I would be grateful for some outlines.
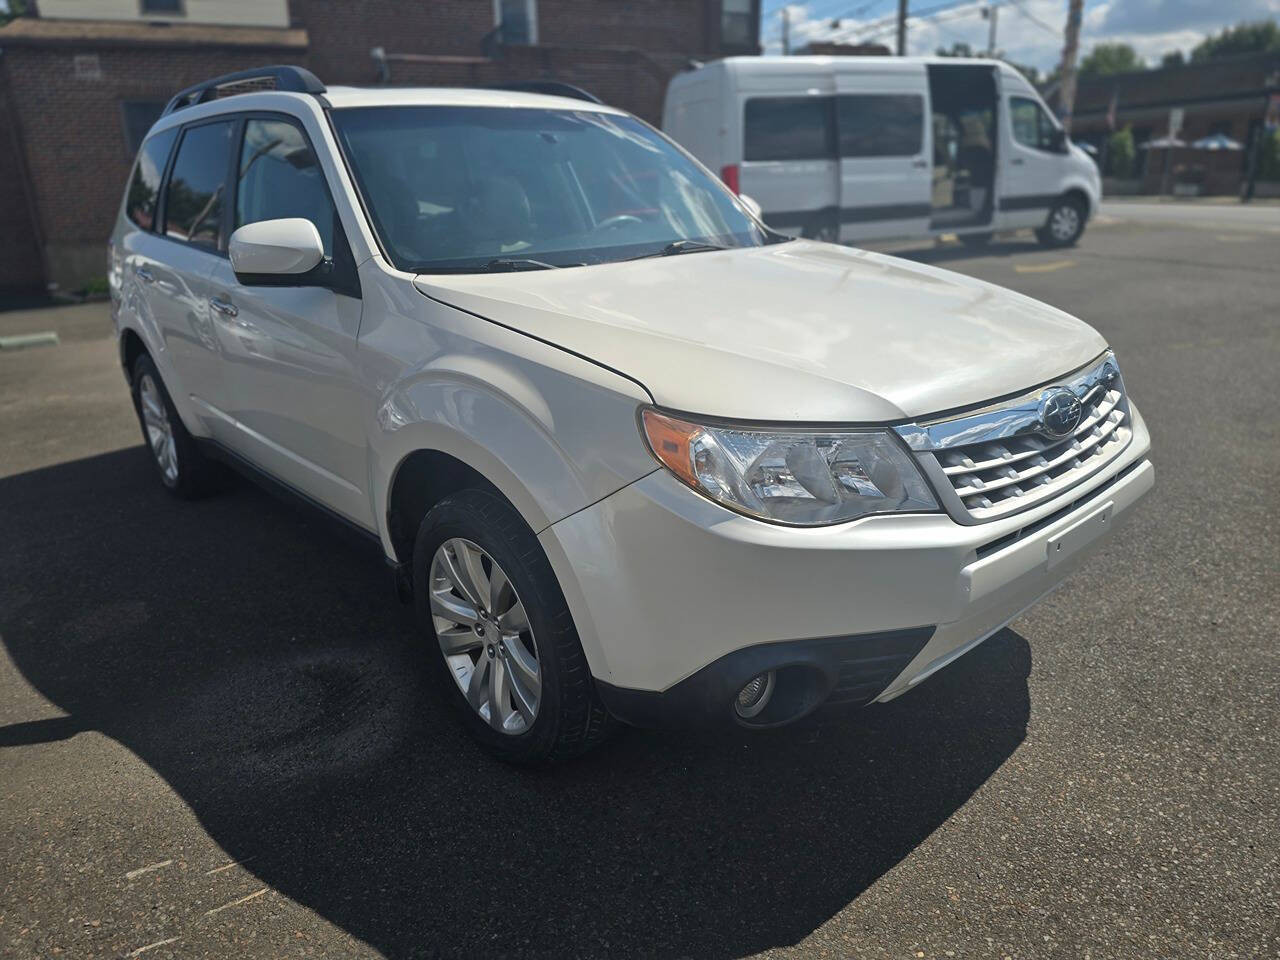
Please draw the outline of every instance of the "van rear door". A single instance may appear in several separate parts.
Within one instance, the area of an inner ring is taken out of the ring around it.
[[[739,172],[739,190],[760,203],[766,223],[781,231],[834,240],[838,211],[838,174],[835,146],[833,109],[829,74],[822,85],[801,85],[798,92],[746,92],[741,97],[743,141],[743,159]]]
[[[847,241],[896,236],[921,236],[928,233],[931,208],[931,133],[928,122],[928,82],[922,65],[916,70],[879,73],[864,71],[840,72],[836,77],[836,124],[840,171],[840,240]]]

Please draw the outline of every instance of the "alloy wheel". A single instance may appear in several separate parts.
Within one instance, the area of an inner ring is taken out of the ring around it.
[[[160,389],[150,374],[143,374],[139,386],[139,397],[143,420],[151,450],[164,479],[170,487],[177,483],[179,470],[173,430]]]
[[[439,546],[433,556],[429,573],[430,612],[440,647],[455,681],[471,708],[494,730],[511,735],[523,734],[535,723],[541,697],[542,677],[536,644],[525,607],[505,571],[477,544],[462,538],[451,538]]]

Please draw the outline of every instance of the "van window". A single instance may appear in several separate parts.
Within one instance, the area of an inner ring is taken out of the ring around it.
[[[133,177],[130,183],[126,203],[126,213],[130,220],[145,230],[152,230],[155,226],[155,215],[161,180],[172,146],[177,134],[177,127],[156,134],[144,143],[139,153]]]
[[[219,246],[233,121],[220,121],[189,128],[184,133],[167,187],[165,210],[165,236],[214,248]]]
[[[315,155],[300,129],[287,121],[250,119],[246,123],[238,170],[235,227],[266,220],[303,217],[315,225],[322,239],[325,256],[332,256],[335,210]]]
[[[921,152],[923,146],[924,98],[917,95],[842,95],[837,98],[837,121],[840,155],[844,157],[884,157],[913,156]]]
[[[1019,143],[1032,148],[1047,151],[1054,151],[1053,138],[1056,129],[1056,125],[1037,101],[1029,98],[1015,96],[1010,98],[1012,130],[1015,140]]]
[[[752,98],[745,103],[744,136],[744,161],[758,161],[825,159],[832,158],[835,152],[831,97],[800,97]]]

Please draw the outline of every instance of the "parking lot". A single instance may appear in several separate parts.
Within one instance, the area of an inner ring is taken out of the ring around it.
[[[1022,237],[976,252],[956,244],[893,246],[894,251],[1017,289],[1089,320],[1109,339],[1152,434],[1158,486],[1087,568],[1032,612],[900,700],[762,735],[708,736],[629,731],[582,762],[531,772],[496,765],[467,739],[429,683],[407,609],[396,604],[382,563],[315,518],[246,485],[194,505],[169,499],[151,474],[115,355],[105,304],[0,314],[0,334],[57,329],[61,345],[0,355],[0,957],[746,957],[1255,957],[1280,955],[1280,468],[1276,376],[1280,366],[1280,207],[1110,205],[1076,249],[1046,252]]]

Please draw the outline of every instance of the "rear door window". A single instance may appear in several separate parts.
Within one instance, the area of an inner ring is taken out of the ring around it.
[[[916,156],[923,149],[924,116],[924,100],[918,95],[860,95],[842,95],[837,98],[837,120],[840,156],[850,158],[893,157]]]
[[[145,230],[154,230],[155,218],[158,203],[161,179],[177,134],[177,127],[156,134],[144,142],[140,150],[126,200],[126,213],[131,221]]]
[[[215,249],[221,247],[223,214],[230,160],[229,151],[235,122],[228,119],[185,129],[168,184],[165,200],[165,236]]]
[[[835,156],[832,98],[823,96],[785,97],[753,98],[746,101],[744,113],[744,161],[771,161],[829,159]]]

